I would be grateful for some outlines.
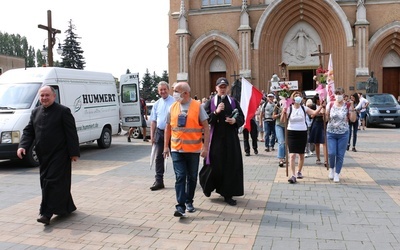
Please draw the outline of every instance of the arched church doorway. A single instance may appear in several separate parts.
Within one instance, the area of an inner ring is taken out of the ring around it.
[[[395,52],[396,51],[390,51],[385,57],[382,64],[383,66],[383,73],[382,78],[383,82],[382,83],[378,83],[378,90],[379,88],[379,84],[382,84],[382,92],[385,93],[389,93],[393,94],[396,98],[400,95],[400,55]]]
[[[231,83],[231,80],[230,79],[226,77],[226,65],[224,61],[221,57],[217,56],[212,60],[212,61],[210,65],[210,75],[209,79],[210,79],[209,85],[210,93],[216,91],[215,86],[216,82],[218,78],[223,77],[227,78],[230,83]]]
[[[225,77],[226,79],[226,72],[210,72],[210,81],[209,85],[210,89],[210,95],[211,93],[211,92],[215,92],[216,90],[215,88],[217,79],[221,77]],[[231,83],[229,79],[227,78],[230,83]]]
[[[298,85],[299,91],[309,90],[313,90],[317,87],[315,86],[314,85],[313,77],[314,75],[314,70],[312,69],[303,69],[299,70],[289,70],[289,80],[292,81],[298,81]]]
[[[387,68],[383,68],[383,77],[382,92],[384,93],[388,93],[392,94],[397,98],[400,94],[400,67],[391,67]]]

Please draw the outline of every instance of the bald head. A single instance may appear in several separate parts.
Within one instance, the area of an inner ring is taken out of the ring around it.
[[[54,89],[52,87],[48,86],[44,86],[39,89],[39,99],[42,106],[46,107],[46,108],[52,105],[55,101],[56,97],[56,93]]]

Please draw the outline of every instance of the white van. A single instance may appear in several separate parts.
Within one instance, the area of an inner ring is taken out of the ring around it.
[[[24,127],[28,124],[32,110],[40,104],[39,101],[38,90],[43,86],[48,85],[53,87],[56,91],[57,95],[56,102],[68,107],[71,111],[75,119],[80,143],[90,142],[96,140],[99,148],[107,148],[111,146],[112,135],[117,134],[119,125],[119,107],[118,96],[114,77],[108,73],[93,72],[81,70],[51,67],[44,67],[40,68],[14,69],[7,71],[0,76],[0,159],[17,159],[16,152]],[[35,155],[34,148],[31,148],[28,153],[26,159],[29,164],[35,166],[39,164]]]
[[[140,110],[140,105],[139,82],[139,73],[133,73],[121,75],[120,80],[120,108],[121,112],[122,128],[126,131],[128,131],[130,127],[141,127],[142,122],[142,118]]]

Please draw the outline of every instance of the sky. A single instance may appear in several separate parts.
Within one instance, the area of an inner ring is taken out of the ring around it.
[[[86,63],[85,70],[107,72],[118,78],[128,69],[133,73],[138,72],[141,80],[147,68],[151,74],[155,73],[161,77],[164,70],[168,70],[168,23],[169,1],[165,0],[150,1],[146,0],[127,0],[99,1],[71,0],[67,1],[53,0],[42,0],[38,1],[26,0],[8,0],[1,4],[0,25],[0,33],[17,34],[26,37],[29,45],[42,50],[43,44],[47,44],[47,31],[39,28],[39,24],[47,26],[47,11],[52,10],[52,27],[62,31],[55,36],[63,43],[70,18],[75,26],[74,32],[82,39],[77,39],[80,43]],[[58,39],[53,49],[54,61],[61,60],[56,51]]]

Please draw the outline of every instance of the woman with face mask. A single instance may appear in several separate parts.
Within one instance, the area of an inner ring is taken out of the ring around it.
[[[306,115],[318,115],[324,107],[322,104],[317,110],[313,110],[305,106],[301,105],[303,99],[301,94],[298,90],[292,93],[291,98],[295,102],[289,107],[283,109],[281,116],[281,122],[287,122],[287,140],[289,151],[289,169],[291,170],[292,174],[288,181],[289,183],[293,184],[297,182],[297,179],[303,179],[302,170],[304,162],[304,155],[305,149],[307,142],[307,132]],[[296,174],[295,161],[296,155],[299,155],[298,165],[298,169]]]
[[[328,177],[335,182],[339,182],[339,176],[343,165],[344,157],[346,151],[347,145],[349,138],[349,121],[355,122],[356,115],[352,101],[350,101],[348,105],[344,100],[344,92],[342,88],[336,88],[334,93],[335,95],[335,101],[328,104],[326,111],[326,119],[328,120],[327,129],[328,157],[330,169]]]

